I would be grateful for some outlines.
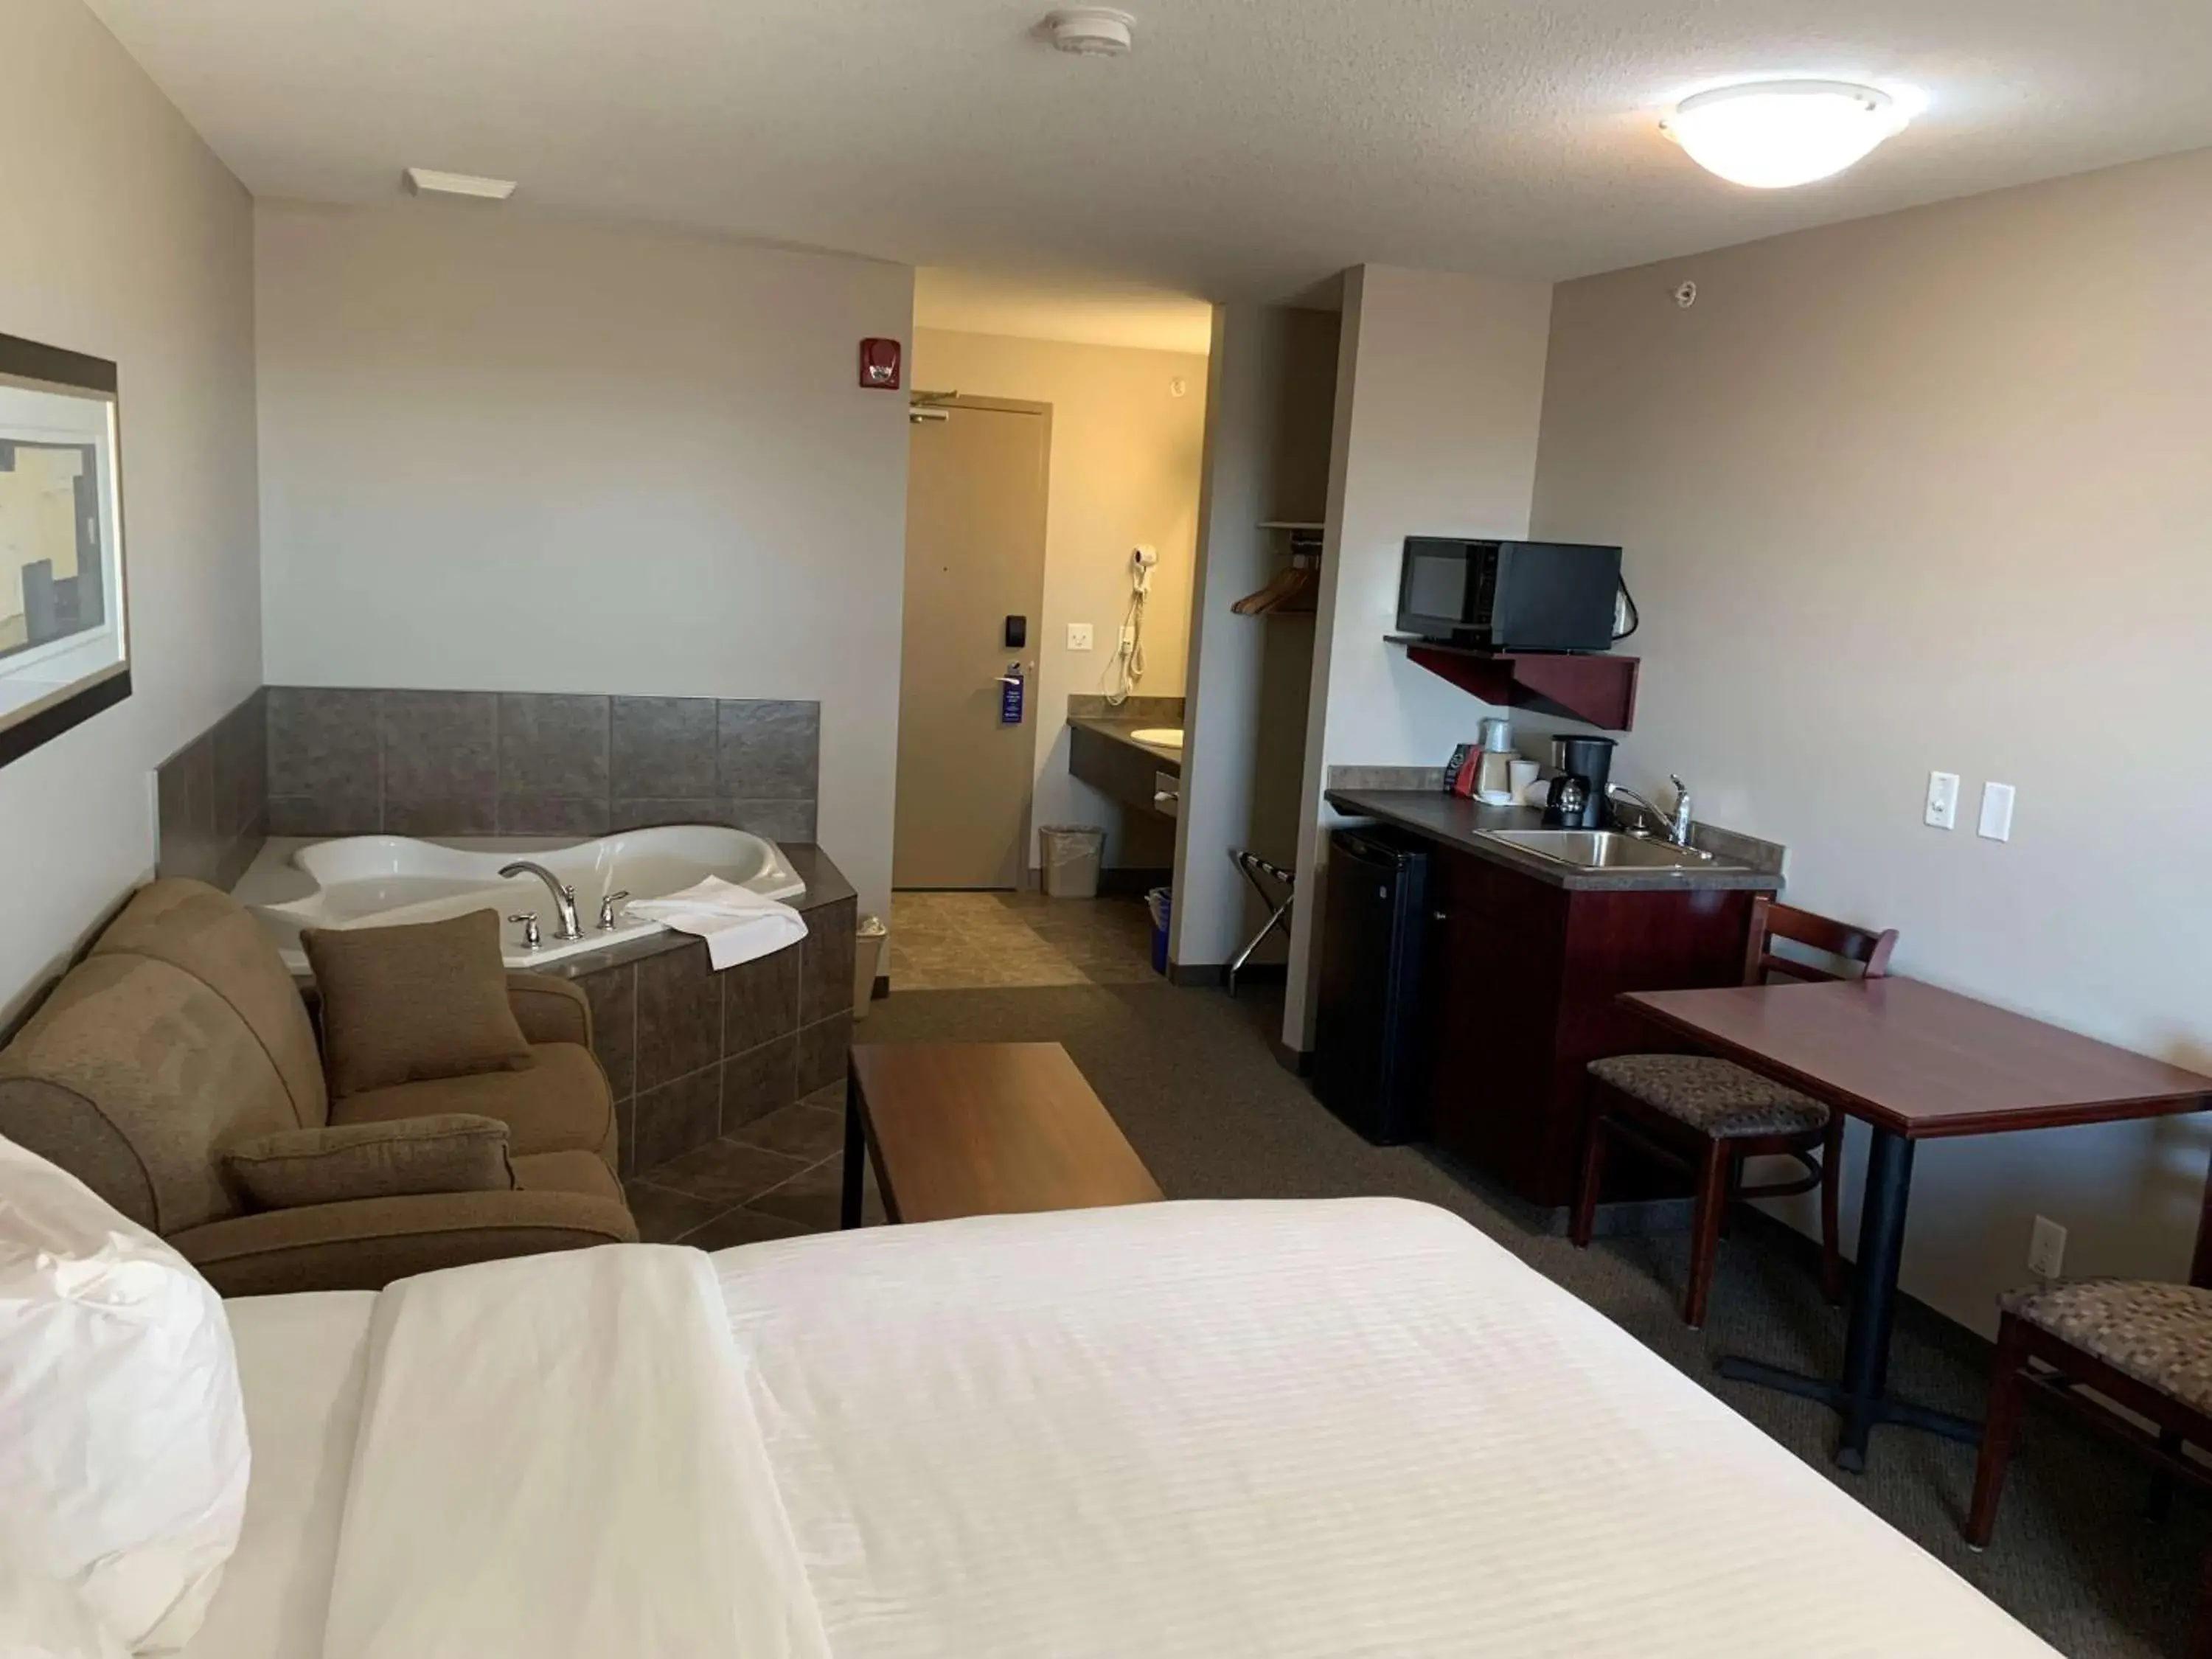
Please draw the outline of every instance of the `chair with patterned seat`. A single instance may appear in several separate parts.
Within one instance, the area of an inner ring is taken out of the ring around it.
[[[2148,1510],[2160,1517],[2176,1483],[2212,1489],[2212,1475],[2188,1448],[2212,1450],[2212,1184],[2208,1182],[2189,1284],[2106,1279],[2060,1282],[2015,1291],[2004,1297],[1977,1475],[1964,1535],[1972,1547],[1984,1547],[1991,1537],[2026,1396],[2032,1391],[2101,1434],[2135,1450],[2155,1471]],[[2212,1659],[2212,1555],[2209,1556],[2191,1645],[2191,1659]]]
[[[1832,1302],[1841,1299],[1843,1280],[1838,1219],[1842,1117],[1820,1101],[1728,1060],[1671,1052],[1602,1057],[1589,1065],[1590,1103],[1583,1173],[1571,1231],[1577,1248],[1589,1245],[1606,1172],[1609,1142],[1616,1138],[1696,1177],[1697,1190],[1684,1317],[1692,1328],[1702,1327],[1718,1246],[1731,1206],[1742,1200],[1821,1192],[1822,1290]],[[1894,929],[1877,933],[1762,898],[1753,917],[1745,983],[1757,985],[1779,980],[1822,981],[1884,976],[1898,937]],[[1801,1177],[1747,1188],[1742,1182],[1747,1159],[1771,1156],[1792,1157],[1805,1167]],[[1799,948],[1788,953],[1777,951],[1778,940]]]

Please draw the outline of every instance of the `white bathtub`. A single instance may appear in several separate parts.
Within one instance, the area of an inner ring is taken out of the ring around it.
[[[568,846],[527,842],[527,848],[457,847],[387,835],[313,842],[293,852],[289,862],[313,884],[306,896],[252,905],[295,969],[305,970],[298,935],[304,927],[343,928],[434,921],[485,908],[500,915],[503,955],[509,967],[531,968],[665,930],[659,922],[630,915],[619,905],[612,930],[597,928],[603,898],[622,890],[633,900],[662,897],[714,875],[775,899],[802,896],[806,887],[775,843],[748,832],[714,826],[682,825],[638,830]],[[582,939],[557,941],[558,911],[545,883],[527,873],[502,878],[497,872],[519,859],[541,865],[575,891]],[[538,916],[544,943],[534,951],[523,946],[523,927],[506,918],[534,910]]]

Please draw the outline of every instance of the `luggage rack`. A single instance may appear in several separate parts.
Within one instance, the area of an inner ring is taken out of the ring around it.
[[[1293,873],[1246,850],[1231,848],[1229,854],[1263,903],[1273,907],[1267,921],[1227,965],[1224,975],[1227,989],[1232,999],[1236,994],[1237,975],[1261,945],[1279,928],[1289,938],[1288,921],[1296,895]],[[1269,881],[1281,888],[1279,899],[1269,890]]]

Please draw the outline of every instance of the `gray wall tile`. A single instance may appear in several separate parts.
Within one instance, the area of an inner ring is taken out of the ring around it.
[[[636,966],[633,963],[579,976],[576,982],[587,997],[592,1014],[594,1053],[608,1076],[611,1090],[617,1102],[626,1100],[635,1092]]]
[[[803,1028],[799,1035],[797,1096],[805,1096],[846,1077],[854,1022],[848,1006],[846,1012]]]
[[[724,1135],[791,1104],[797,1098],[796,1070],[799,1041],[795,1035],[787,1035],[722,1062],[720,1129]]]
[[[680,823],[720,823],[724,816],[722,804],[712,799],[636,799],[617,798],[611,805],[611,828],[613,831]]]
[[[717,796],[716,704],[712,699],[617,697],[611,699],[610,761],[612,793],[617,799],[708,799]]]
[[[611,825],[611,805],[603,796],[596,799],[565,799],[501,793],[496,803],[496,827],[499,833],[514,835],[599,836],[608,833]]]
[[[381,799],[380,744],[377,691],[342,689],[271,687],[267,700],[268,785],[270,795],[354,804]]]
[[[226,838],[235,838],[265,815],[267,799],[267,730],[264,694],[258,691],[231,711],[212,729],[214,814],[216,833]]]
[[[637,1085],[640,1093],[714,1063],[720,1057],[721,993],[702,945],[694,945],[641,960],[637,965]]]
[[[465,836],[489,836],[496,832],[497,823],[495,798],[488,794],[480,796],[436,797],[387,797],[383,804],[380,829],[386,835],[432,838]]]
[[[507,693],[498,699],[498,790],[504,796],[594,799],[605,803],[610,797],[610,734],[611,699],[604,696]]]
[[[380,805],[373,789],[367,793],[321,796],[271,796],[269,809],[269,834],[285,836],[366,835],[380,834],[382,827]]]
[[[498,782],[497,697],[491,693],[392,690],[383,693],[380,705],[384,795],[388,828],[393,803],[471,803],[467,820],[490,828]],[[444,833],[472,833],[458,825]]]
[[[725,701],[718,705],[719,793],[726,797],[757,800],[812,800],[817,794],[820,708],[818,702],[778,701]]]
[[[805,912],[807,935],[801,946],[804,955],[800,1006],[800,1024],[808,1026],[842,1010],[848,1017],[853,1007],[857,901],[848,900]]]
[[[635,1168],[642,1171],[718,1139],[720,1100],[720,1069],[717,1065],[638,1095],[634,1103]]]
[[[164,877],[210,880],[226,839],[217,830],[215,747],[211,733],[204,733],[165,762],[156,769],[157,872]]]
[[[794,945],[716,974],[722,994],[722,1053],[726,1055],[746,1052],[773,1039],[794,1034],[799,1024],[799,1000],[803,948]]]
[[[817,808],[814,800],[765,800],[736,799],[721,801],[716,809],[720,820],[778,842],[811,843],[817,839]]]

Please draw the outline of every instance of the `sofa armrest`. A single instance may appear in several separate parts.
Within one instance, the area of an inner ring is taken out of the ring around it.
[[[551,975],[512,970],[506,975],[509,1000],[526,1042],[533,1045],[565,1042],[592,1048],[592,1036],[589,1001],[585,993],[573,981]]]
[[[395,1279],[428,1271],[504,1257],[638,1240],[637,1226],[626,1206],[614,1199],[556,1189],[423,1194],[358,1200],[236,1216],[184,1231],[167,1239],[224,1296],[250,1296],[314,1291],[380,1289]]]

